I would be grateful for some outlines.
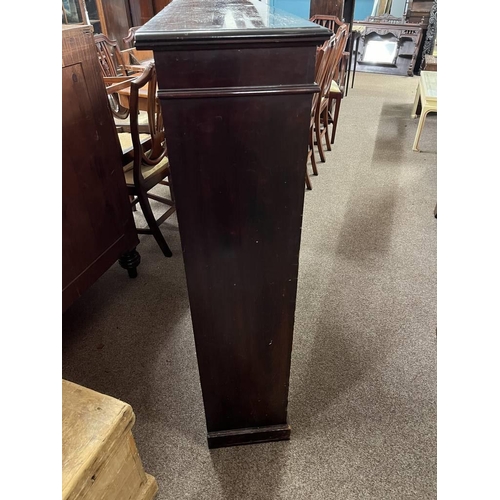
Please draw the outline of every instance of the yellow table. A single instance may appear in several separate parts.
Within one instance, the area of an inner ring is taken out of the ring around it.
[[[420,137],[425,120],[426,117],[429,112],[437,112],[437,71],[421,71],[419,83],[412,112],[412,118],[416,118],[420,113],[420,117],[414,142],[413,147],[413,151],[419,151],[418,146]]]

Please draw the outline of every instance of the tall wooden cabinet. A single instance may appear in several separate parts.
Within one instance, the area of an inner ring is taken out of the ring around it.
[[[330,31],[309,21],[275,10],[265,2],[241,0],[176,0],[136,32],[136,49],[153,50],[158,76],[158,96],[162,106],[185,268],[210,447],[289,439],[290,431],[287,416],[288,392],[304,195],[304,180],[312,97],[319,89],[314,80],[316,49],[330,37]]]
[[[139,243],[127,192],[121,162],[121,151],[97,57],[92,27],[88,25],[62,27],[62,278],[63,312],[112,265],[119,259],[122,266],[134,277],[140,258],[134,247]]]

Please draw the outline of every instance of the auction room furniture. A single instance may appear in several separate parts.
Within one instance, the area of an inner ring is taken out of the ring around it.
[[[122,267],[128,269],[130,276],[136,276],[140,258],[135,248],[139,242],[133,219],[122,169],[120,148],[95,47],[91,25],[63,26],[62,31],[62,242],[63,312],[110,267],[119,259]]]
[[[338,110],[340,106],[335,97],[330,98],[332,91],[332,87],[337,88],[334,82],[334,76],[340,72],[340,68],[348,35],[348,26],[344,24],[337,29],[337,33],[331,37],[332,50],[327,59],[325,74],[320,84],[320,97],[315,114],[315,130],[316,142],[321,161],[325,163],[326,159],[323,149],[323,137],[325,140],[327,150],[331,150],[328,126],[330,122],[329,117],[330,108],[332,100],[335,99],[336,113],[336,117],[338,120]],[[337,126],[335,121],[334,128]]]
[[[312,169],[315,176],[319,175],[318,174],[314,150],[314,141],[315,119],[317,111],[318,111],[321,94],[321,90],[323,86],[323,82],[326,77],[326,70],[333,51],[333,46],[334,34],[333,36],[322,45],[317,51],[315,69],[315,82],[319,84],[320,91],[313,94],[311,110],[309,136],[309,143],[307,161],[311,160]],[[312,187],[306,164],[306,175],[305,180],[307,189],[312,191]]]
[[[313,22],[329,29],[334,33],[337,33],[338,28],[345,24],[336,16],[315,15],[309,19]],[[349,59],[350,55],[347,46],[348,40],[346,40],[346,49],[343,51],[341,59],[339,64],[340,68],[340,80],[339,84],[343,92],[345,87],[345,81],[347,74]],[[349,38],[349,26],[347,25],[347,38]]]
[[[135,47],[135,33],[141,26],[134,26],[129,29],[127,36],[123,38],[123,42],[126,48],[122,50],[122,54],[126,54],[131,64],[137,64],[146,65],[154,61],[153,55],[152,51],[137,51]]]
[[[116,83],[120,81],[123,83],[125,81],[123,77],[143,71],[143,68],[139,66],[134,67],[127,64],[124,59],[116,41],[117,40],[110,40],[106,35],[100,34],[95,34],[94,37],[98,58],[106,86],[108,87],[108,99],[114,117],[120,119],[124,119],[128,117],[128,106],[123,106],[116,91],[111,92],[110,87],[116,90]]]
[[[135,415],[130,405],[119,400],[62,379],[62,500],[151,500],[159,489],[155,478],[145,473],[131,429],[135,421]]]
[[[266,3],[255,0],[175,0],[136,32],[136,49],[154,50],[158,81],[158,95],[161,101],[189,295],[196,348],[210,447],[288,439],[291,433],[287,417],[288,389],[297,283],[306,162],[312,95],[319,90],[314,81],[316,49],[331,36],[329,30],[301,18],[276,11]]]
[[[348,30],[348,25],[345,24],[337,29],[337,42],[338,44],[337,51],[339,51],[338,60],[334,67],[327,98],[328,103],[327,107],[328,111],[324,116],[323,120],[326,125],[326,139],[327,149],[331,151],[331,144],[334,144],[335,140],[341,102],[346,91],[345,70],[346,68],[344,63],[346,51],[345,50],[348,40],[349,35]],[[328,123],[332,123],[332,127],[331,140],[328,136]],[[335,103],[335,107],[332,118],[333,103]],[[347,59],[349,57],[349,53],[347,53]]]
[[[419,151],[418,145],[427,114],[430,112],[437,112],[437,72],[433,71],[421,71],[418,87],[416,93],[415,100],[412,112],[412,118],[415,118],[420,115],[419,121],[413,147],[413,151]]]
[[[354,21],[353,26],[361,26],[365,28],[361,36],[361,41],[358,56],[359,67],[360,71],[412,76],[417,68],[416,64],[423,33],[423,25],[403,22],[405,20],[389,15],[371,16],[364,21]]]
[[[130,106],[130,134],[133,147],[133,160],[124,166],[124,170],[127,188],[133,204],[139,203],[149,228],[137,228],[138,234],[152,234],[166,258],[171,257],[172,253],[160,229],[160,225],[175,212],[175,205],[172,197],[168,199],[149,191],[159,184],[171,187],[169,180],[170,172],[161,107],[156,95],[156,71],[154,63],[150,64],[139,77],[131,82],[129,102]],[[145,144],[139,132],[139,91],[147,88],[147,134],[143,135],[149,139]],[[169,208],[157,219],[150,205],[150,198],[167,206]]]

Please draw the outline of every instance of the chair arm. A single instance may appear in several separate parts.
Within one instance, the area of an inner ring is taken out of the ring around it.
[[[131,76],[115,77],[103,77],[106,88],[108,94],[113,94],[120,90],[130,87],[130,83],[138,76],[136,75],[129,75]]]

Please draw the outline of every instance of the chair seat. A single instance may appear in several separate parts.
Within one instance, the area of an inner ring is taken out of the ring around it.
[[[334,81],[332,81],[330,88],[330,93],[341,93],[341,90],[338,84]]]
[[[138,124],[141,125],[147,125],[148,123],[148,113],[145,111],[140,110],[139,112],[138,119]],[[115,117],[114,120],[116,126],[124,126],[130,125],[130,117],[126,118],[127,119],[122,119]]]
[[[122,133],[118,133],[118,135],[122,151],[122,153],[133,150],[133,148],[132,137],[130,133],[126,132],[120,132]],[[146,139],[147,139],[151,136],[148,134],[140,134],[139,136],[142,144],[143,143],[144,143]]]
[[[164,171],[164,177],[168,174],[169,170],[169,166],[168,157],[164,157],[158,164],[152,166],[146,164],[142,164],[141,168],[144,179],[147,180],[151,176],[156,174],[161,175]],[[123,169],[127,186],[134,187],[133,168],[133,161],[125,165]]]

